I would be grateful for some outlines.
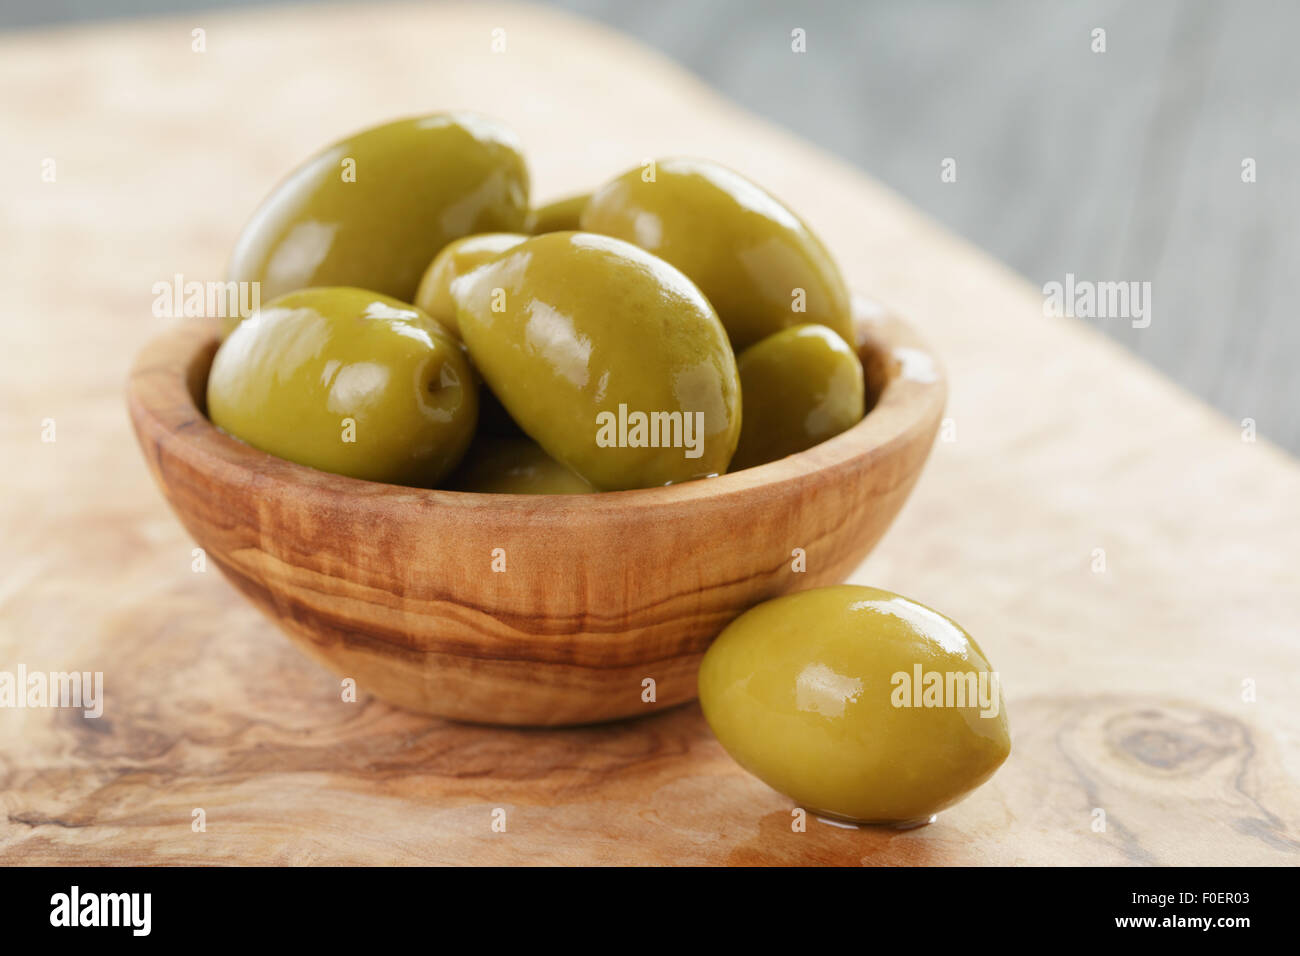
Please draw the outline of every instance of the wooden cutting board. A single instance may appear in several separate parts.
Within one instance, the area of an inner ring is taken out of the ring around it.
[[[856,170],[739,111],[659,56],[604,30],[550,11],[510,6],[288,8],[0,37],[0,143],[0,274],[4,291],[0,434],[6,492],[0,500],[0,669],[103,671],[106,710],[97,721],[67,710],[0,709],[0,863],[897,863],[1294,864],[1300,861],[1300,705],[1300,467],[1071,320],[1044,317],[1040,291],[937,227]],[[703,154],[744,171],[804,213],[834,250],[853,285],[917,321],[949,367],[951,420],[909,505],[853,580],[897,590],[949,613],[976,635],[1004,677],[1015,751],[994,780],[930,826],[906,833],[793,823],[791,804],[730,762],[692,705],[636,722],[561,732],[474,728],[404,714],[372,700],[342,701],[337,679],[300,655],[213,570],[193,571],[192,546],[151,483],[128,430],[121,392],[132,354],[169,321],[151,315],[155,282],[216,279],[245,216],[282,174],[321,144],[382,119],[440,108],[477,108],[515,125],[528,146],[539,199],[584,189],[650,156]],[[790,53],[774,39],[773,70]]]

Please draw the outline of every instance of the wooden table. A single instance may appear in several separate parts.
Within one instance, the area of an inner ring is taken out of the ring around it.
[[[1077,322],[1044,317],[1039,291],[933,225],[857,171],[735,109],[658,56],[594,26],[540,9],[480,5],[278,10],[0,37],[0,85],[11,92],[0,115],[0,274],[4,290],[0,439],[6,473],[0,563],[0,669],[103,671],[106,705],[99,721],[69,710],[0,709],[0,863],[893,863],[1294,864],[1300,860],[1299,792],[1300,468],[1294,460],[1219,418]],[[343,703],[337,679],[301,656],[214,571],[192,571],[191,545],[150,481],[127,426],[121,388],[133,353],[168,321],[151,316],[154,282],[217,278],[241,223],[279,175],[327,140],[382,119],[444,107],[481,109],[514,124],[527,143],[539,198],[582,189],[650,156],[708,155],[746,172],[805,213],[835,251],[852,284],[916,320],[946,360],[952,382],[949,426],[904,514],[852,580],[898,590],[950,613],[976,635],[1004,677],[1014,736],[1014,755],[990,783],[928,827],[907,833],[842,829],[811,820],[805,833],[791,830],[791,803],[733,765],[692,705],[634,723],[558,732],[481,729],[411,716],[371,700]],[[206,53],[192,52],[193,29],[205,30]],[[495,28],[505,29],[506,51],[492,52]]]

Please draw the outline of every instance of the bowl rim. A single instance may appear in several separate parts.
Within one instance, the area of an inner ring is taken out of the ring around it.
[[[912,325],[874,301],[857,295],[852,298],[855,345],[865,367],[870,363],[885,380],[867,414],[851,428],[802,452],[736,472],[673,485],[585,494],[545,495],[475,492],[387,484],[325,472],[261,451],[218,429],[197,404],[190,383],[199,374],[204,382],[221,335],[219,319],[183,319],[148,342],[138,353],[127,380],[127,403],[133,424],[144,451],[159,460],[163,435],[169,437],[167,453],[183,458],[201,473],[225,472],[225,479],[267,488],[288,482],[308,494],[344,497],[354,504],[362,500],[411,498],[441,508],[516,511],[532,519],[620,511],[632,508],[671,509],[689,502],[724,499],[799,483],[883,454],[937,428],[947,399],[947,378],[942,365]],[[150,453],[148,441],[158,446]]]

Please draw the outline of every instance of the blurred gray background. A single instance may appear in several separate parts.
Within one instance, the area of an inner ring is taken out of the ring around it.
[[[1300,30],[1300,3],[1283,0],[1089,0],[1085,2],[909,0],[870,3],[851,0],[558,0],[553,4],[611,25],[665,52],[737,102],[848,159],[1040,286],[1072,274],[1082,280],[1151,282],[1151,325],[1137,330],[1128,319],[1089,320],[1234,420],[1255,419],[1260,434],[1300,453],[1300,320],[1290,285],[1300,281],[1300,62],[1293,39]],[[262,0],[0,0],[0,29],[257,4]],[[790,56],[791,30],[806,33],[807,53]],[[955,158],[957,182],[941,182],[940,163]],[[1257,182],[1242,182],[1242,162],[1254,159]],[[1092,51],[1096,28],[1105,29],[1106,52]]]

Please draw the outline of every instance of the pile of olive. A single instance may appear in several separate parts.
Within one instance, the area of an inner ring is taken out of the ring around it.
[[[648,487],[719,475],[796,453],[849,428],[864,415],[864,375],[853,346],[847,288],[825,248],[794,213],[744,177],[710,162],[676,159],[644,164],[586,195],[531,209],[527,170],[515,135],[495,121],[460,113],[425,116],[375,127],[323,149],[292,173],[263,203],[238,240],[228,278],[259,285],[263,305],[249,317],[230,320],[208,380],[208,411],[215,425],[259,449],[314,468],[359,478],[415,486],[523,493],[577,493]]]

